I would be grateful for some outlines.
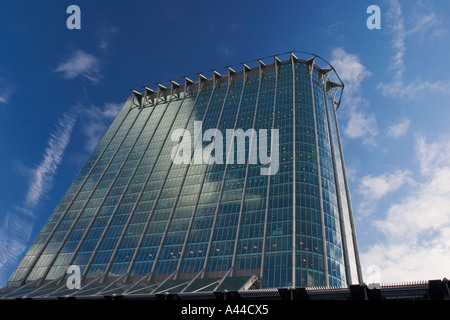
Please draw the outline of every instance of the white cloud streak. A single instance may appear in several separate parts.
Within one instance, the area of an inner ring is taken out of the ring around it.
[[[73,79],[80,76],[87,79],[93,83],[97,83],[101,79],[100,68],[100,63],[98,59],[94,56],[81,50],[76,50],[68,59],[60,64],[54,71],[62,74],[64,78],[69,79]]]
[[[420,97],[422,92],[429,93],[436,93],[448,95],[450,94],[450,82],[446,82],[438,81],[433,82],[417,79],[407,84],[404,83],[402,79],[392,81],[388,83],[380,82],[377,87],[377,88],[381,90],[383,95],[396,98],[415,98]]]
[[[32,207],[36,206],[43,195],[51,188],[53,177],[55,174],[58,167],[62,160],[64,152],[70,140],[71,133],[75,122],[75,118],[73,115],[65,113],[62,118],[58,120],[55,132],[52,133],[45,151],[44,157],[40,164],[36,168],[32,170],[31,182],[25,200],[28,207]]]
[[[414,21],[412,29],[407,30],[407,35],[418,35],[424,38],[428,38],[432,40],[439,38],[447,34],[447,29],[442,25],[445,25],[444,20],[439,17],[435,12],[425,12],[420,9],[415,12],[414,16],[412,17],[412,21]],[[433,32],[427,32],[431,30]]]
[[[0,286],[6,283],[10,274],[6,274],[7,270],[16,266],[17,260],[28,246],[28,242],[34,226],[33,219],[35,218],[33,211],[39,203],[42,198],[51,189],[53,178],[63,158],[63,155],[70,140],[71,134],[77,118],[72,113],[64,113],[57,123],[54,131],[51,135],[46,147],[42,161],[33,169],[27,171],[31,174],[29,187],[25,197],[25,201],[24,206],[14,206],[14,213],[7,213],[0,222],[0,271]]]
[[[408,83],[404,83],[404,74],[407,70],[404,60],[406,55],[407,49],[406,38],[414,35],[415,39],[425,34],[428,39],[432,34],[434,38],[446,34],[446,29],[442,27],[435,12],[425,12],[417,13],[413,18],[413,27],[408,30],[405,25],[405,22],[400,4],[398,0],[394,0],[389,2],[391,6],[386,15],[392,34],[392,48],[393,54],[390,65],[390,70],[395,73],[392,81],[386,82],[380,82],[377,87],[382,93],[385,96],[397,98],[414,98],[420,96],[421,92],[433,93],[450,94],[450,82],[434,81],[429,81],[421,79],[415,79]]]
[[[391,7],[387,14],[387,19],[392,22],[393,37],[392,42],[392,46],[395,53],[392,59],[390,67],[395,73],[394,80],[400,81],[406,69],[404,62],[404,57],[406,53],[406,45],[405,41],[406,37],[406,33],[400,5],[397,0],[393,0],[391,3]]]
[[[71,108],[71,111],[64,113],[62,117],[57,121],[56,127],[49,137],[42,161],[34,168],[23,171],[30,174],[30,181],[23,205],[18,205],[14,207],[14,211],[5,215],[0,221],[0,287],[5,285],[11,275],[9,270],[14,269],[18,263],[18,259],[28,247],[34,224],[35,217],[33,211],[52,186],[53,179],[62,160],[66,149],[69,143],[77,118],[81,122],[80,126],[83,134],[87,137],[86,142],[86,149],[91,152],[95,147],[108,127],[109,123],[113,120],[122,107],[122,104],[106,103],[103,108],[95,106],[85,107],[78,106]]]

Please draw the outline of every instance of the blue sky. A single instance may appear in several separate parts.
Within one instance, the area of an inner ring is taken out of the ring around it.
[[[293,1],[143,1],[14,1],[0,3],[0,225],[0,286],[4,285],[127,97],[130,89],[293,50],[313,52],[332,63],[345,84],[342,104],[338,112],[362,262],[365,279],[384,283],[436,279],[450,276],[450,130],[449,126],[450,70],[450,32],[447,21],[450,5],[448,1],[395,0],[387,1]],[[81,8],[81,30],[68,30],[66,8],[73,3]],[[368,30],[366,8],[374,3],[381,8],[381,29]]]

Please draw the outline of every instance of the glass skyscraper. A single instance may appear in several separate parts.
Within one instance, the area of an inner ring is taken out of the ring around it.
[[[341,287],[362,282],[353,217],[336,114],[344,86],[332,66],[318,56],[297,52],[293,52],[197,75],[198,79],[185,78],[133,92],[59,203],[10,279],[6,288],[0,291],[0,297],[19,295],[46,296],[118,293],[195,292],[234,289],[333,286]],[[69,290],[66,286],[67,268],[74,265],[81,269],[81,290]],[[178,154],[184,161],[173,161]],[[263,155],[270,160],[263,163]]]

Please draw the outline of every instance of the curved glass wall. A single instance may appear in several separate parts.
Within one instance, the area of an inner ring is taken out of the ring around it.
[[[107,283],[122,276],[125,282],[145,276],[150,280],[235,277],[256,275],[261,278],[263,287],[343,286],[360,281],[357,247],[337,121],[334,89],[342,90],[342,84],[330,82],[328,76],[332,69],[317,67],[314,59],[302,60],[291,54],[288,60],[282,61],[276,58],[272,64],[265,64],[260,61],[253,68],[245,64],[237,71],[229,68],[225,74],[214,73],[212,78],[201,77],[195,82],[187,79],[184,85],[172,84],[171,89],[160,85],[158,91],[146,90],[145,94],[136,93],[126,103],[59,204],[12,276],[9,282],[19,284],[37,280],[48,281],[65,277],[67,265],[79,265],[84,279],[100,279]],[[179,151],[182,142],[189,142],[192,148],[182,150],[187,160],[181,163],[172,162],[173,154]],[[183,136],[176,140],[172,136],[183,129]],[[272,155],[270,165],[262,160]]]

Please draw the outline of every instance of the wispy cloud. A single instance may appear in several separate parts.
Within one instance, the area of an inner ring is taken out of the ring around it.
[[[53,177],[56,172],[58,167],[62,160],[64,152],[70,140],[71,133],[75,122],[75,118],[72,114],[65,113],[62,118],[58,120],[55,131],[52,133],[45,151],[43,159],[36,168],[33,169],[29,189],[26,195],[25,200],[28,207],[32,207],[36,206],[43,195],[51,188]]]
[[[398,0],[389,1],[390,7],[386,15],[388,26],[391,32],[392,38],[391,42],[393,54],[391,60],[389,69],[393,72],[393,80],[386,82],[380,82],[377,87],[381,91],[384,96],[399,98],[407,97],[412,98],[419,96],[423,92],[433,92],[437,93],[450,94],[450,82],[433,81],[429,81],[417,78],[408,83],[404,82],[404,75],[407,70],[405,63],[405,58],[407,51],[407,47],[406,42],[408,37],[414,36],[415,41],[420,36],[430,38],[429,34],[433,37],[439,37],[446,34],[447,30],[442,27],[442,23],[435,12],[416,12],[412,19],[413,23],[411,28],[407,28],[400,4]]]
[[[326,35],[332,36],[338,41],[342,42],[345,38],[345,34],[343,31],[343,27],[345,27],[347,23],[341,21],[337,21],[327,26],[322,27],[323,33],[328,34]]]
[[[16,266],[17,259],[23,252],[25,250],[32,231],[32,224],[30,224],[27,218],[19,214],[12,214],[8,212],[0,223],[0,271],[0,286],[3,286],[9,278],[10,274],[6,274],[3,270],[7,270]]]
[[[410,120],[408,119],[402,119],[401,121],[387,128],[386,132],[388,136],[395,138],[398,138],[406,134],[409,128],[410,124]]]
[[[418,36],[424,39],[432,39],[430,40],[438,39],[446,35],[448,31],[445,27],[445,19],[441,18],[435,12],[431,12],[423,11],[421,8],[414,12],[412,17],[413,25],[407,32],[408,35]]]
[[[376,88],[380,89],[383,95],[395,98],[415,98],[420,97],[422,92],[431,93],[438,93],[448,95],[450,94],[450,81],[445,82],[439,81],[429,81],[418,79],[416,79],[407,84],[402,79],[398,79],[388,83],[380,82]]]
[[[9,98],[12,92],[12,90],[4,88],[0,89],[0,103],[8,104],[7,103],[9,102]]]
[[[438,169],[444,167],[450,167],[450,134],[448,135],[443,135],[431,137],[427,139],[426,137],[420,135],[416,137],[416,156],[419,162],[420,166],[420,172],[425,176],[429,176],[435,174]]]
[[[0,103],[6,104],[9,103],[10,97],[14,91],[13,86],[9,81],[3,78],[0,78]]]
[[[98,45],[101,49],[106,50],[110,48],[113,37],[121,30],[116,26],[114,25],[104,24],[106,25],[102,25],[96,33],[98,38]]]
[[[406,45],[405,41],[406,37],[406,34],[402,12],[399,2],[396,0],[391,1],[391,5],[390,9],[387,13],[387,19],[391,22],[393,38],[392,39],[392,47],[394,52],[394,56],[392,58],[390,67],[395,73],[394,79],[397,81],[400,81],[406,69],[404,62],[404,58],[406,53]]]
[[[375,145],[375,137],[378,133],[376,118],[373,113],[369,113],[364,109],[369,105],[369,101],[362,97],[360,86],[363,80],[372,74],[360,61],[357,55],[347,53],[343,48],[337,48],[333,50],[331,64],[336,70],[345,85],[343,102],[343,111],[347,116],[348,121],[347,125],[344,129],[344,133],[348,138],[355,139],[359,138],[367,145]]]
[[[27,247],[29,239],[33,230],[35,217],[33,212],[40,202],[43,196],[51,189],[53,178],[63,158],[63,155],[70,140],[71,134],[77,118],[72,113],[66,112],[57,122],[56,127],[49,139],[41,162],[35,168],[24,170],[30,177],[28,189],[23,204],[14,206],[14,211],[8,212],[0,222],[0,286],[4,285],[11,274],[7,274],[10,268],[14,268],[17,264],[17,260]]]
[[[68,79],[72,79],[80,76],[87,79],[93,83],[97,83],[101,79],[100,68],[100,62],[93,54],[87,53],[82,50],[76,50],[68,59],[60,64],[54,71],[62,74],[64,78]]]
[[[44,197],[52,187],[54,177],[62,161],[66,149],[71,139],[76,122],[78,122],[79,126],[86,137],[85,149],[89,152],[93,150],[121,108],[123,104],[119,103],[107,103],[102,107],[92,106],[86,107],[77,105],[64,114],[57,122],[44,151],[42,160],[32,169],[21,165],[21,171],[29,176],[29,185],[22,204],[14,206],[14,208],[0,219],[0,287],[5,285],[10,276],[12,271],[17,265],[19,258],[28,247],[30,239],[36,218],[34,212]]]

